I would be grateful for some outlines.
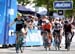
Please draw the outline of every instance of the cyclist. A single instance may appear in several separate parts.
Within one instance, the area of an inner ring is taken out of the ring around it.
[[[48,40],[46,41],[47,42],[46,44],[47,44],[47,47],[49,48],[50,51],[51,42],[52,42],[51,28],[52,29],[52,26],[51,23],[49,22],[49,20],[46,20],[42,26],[42,30],[44,32],[44,31],[47,32],[47,35],[45,37],[47,37],[47,39],[46,40]],[[48,42],[47,41],[48,41]]]
[[[22,14],[20,13],[18,13],[17,16],[18,17],[13,20],[15,21],[8,25],[11,26],[15,23],[16,23],[16,51],[18,54],[18,50],[19,50],[17,45],[18,43],[19,34],[23,33],[21,31],[21,30],[24,24],[24,20],[22,18]],[[21,52],[23,52],[22,49]]]
[[[71,40],[70,40],[72,36],[72,24],[68,21],[70,20],[66,20],[64,26],[65,38],[65,49],[69,49],[68,50],[70,49],[70,44]],[[69,34],[70,34],[70,35],[69,36]],[[70,38],[69,39],[69,37],[70,37]]]
[[[59,42],[59,47],[60,49],[61,38],[61,34],[62,26],[59,21],[59,19],[56,19],[53,26],[53,34],[55,45],[56,46],[58,46],[56,42],[57,42],[56,39],[57,41],[57,37]],[[56,35],[57,35],[57,36],[56,37]]]

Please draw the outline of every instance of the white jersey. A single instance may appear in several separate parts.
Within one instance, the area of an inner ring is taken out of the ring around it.
[[[54,23],[54,28],[52,29],[57,30],[63,29],[62,28],[62,24],[58,23]]]

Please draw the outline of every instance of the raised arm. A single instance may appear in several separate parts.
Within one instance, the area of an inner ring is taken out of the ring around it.
[[[71,24],[73,22],[74,18],[74,16],[72,16]]]
[[[16,23],[14,22],[16,21],[13,21],[13,22],[8,25],[11,26]]]

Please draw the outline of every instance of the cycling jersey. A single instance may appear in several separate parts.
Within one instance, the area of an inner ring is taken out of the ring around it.
[[[49,23],[46,24],[46,23],[42,25],[42,29],[45,31],[51,32],[50,31],[52,27],[53,26]]]
[[[54,23],[54,30],[60,30],[62,27],[63,26],[59,23]]]
[[[18,20],[17,17],[14,21],[16,22],[16,31],[21,31],[22,28],[24,24],[24,20],[22,19]]]
[[[71,24],[66,25],[65,23],[64,27],[64,31],[67,32],[71,32],[71,28],[72,28]]]

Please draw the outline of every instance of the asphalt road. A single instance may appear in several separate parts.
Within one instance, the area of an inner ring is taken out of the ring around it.
[[[75,54],[75,42],[72,43],[70,49],[71,47],[70,51],[67,51],[64,47],[64,45],[60,45],[63,47],[59,50],[61,51],[55,51],[55,48],[52,46],[50,51],[46,51],[43,46],[33,47],[24,47],[24,52],[22,53],[18,53],[21,54]],[[0,48],[0,54],[16,54],[15,49],[14,47],[10,48]]]
[[[70,51],[67,51],[64,47],[65,38],[63,36],[62,41],[62,42],[61,46],[60,51],[56,51],[54,47],[55,46],[51,46],[51,50],[50,51],[46,51],[43,46],[33,47],[24,47],[24,52],[22,53],[18,53],[21,54],[75,54],[75,35],[72,40],[72,45],[71,43]],[[0,48],[0,54],[16,54],[15,47],[10,47],[12,48]]]

